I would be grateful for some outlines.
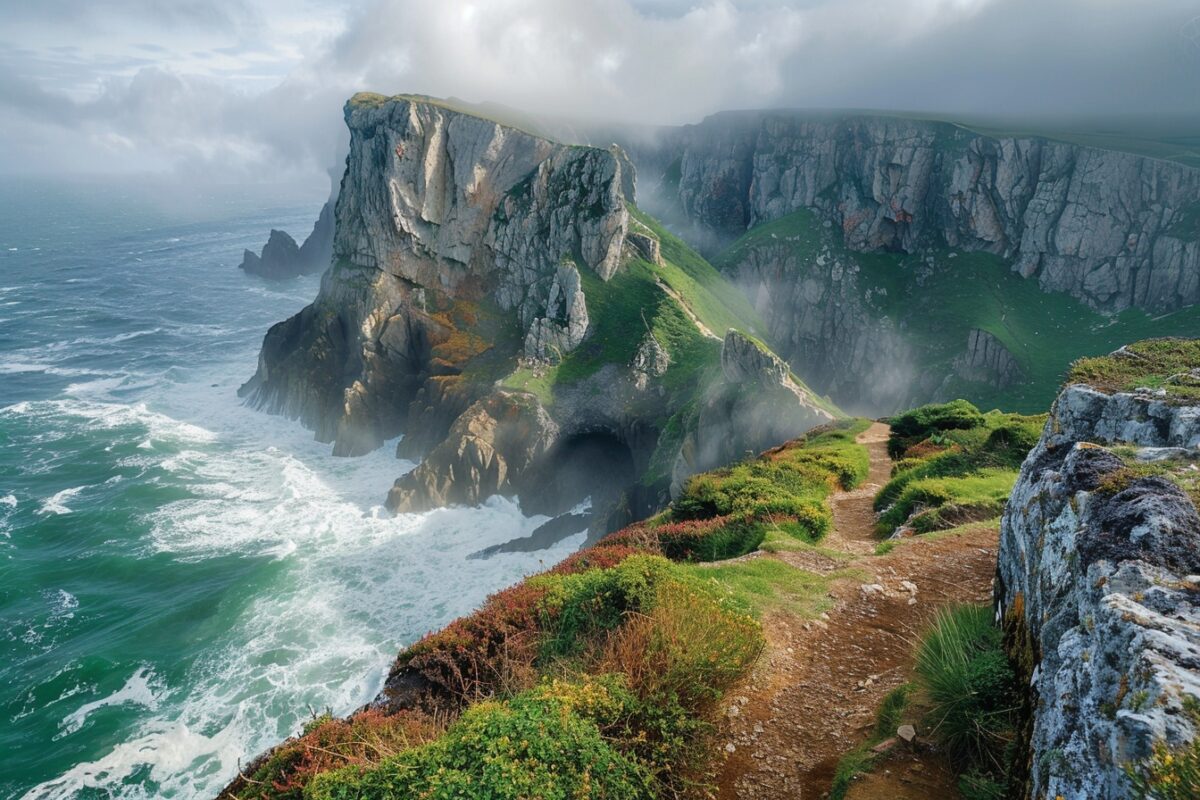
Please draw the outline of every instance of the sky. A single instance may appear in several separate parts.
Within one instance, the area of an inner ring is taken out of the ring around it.
[[[94,175],[160,173],[200,180],[257,181],[324,177],[345,152],[342,104],[353,92],[417,93],[496,102],[555,116],[661,124],[692,122],[721,109],[759,107],[875,108],[939,114],[1059,115],[1200,114],[1200,0],[38,0],[0,0],[0,174]]]

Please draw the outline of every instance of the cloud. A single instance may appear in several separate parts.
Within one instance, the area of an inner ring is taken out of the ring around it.
[[[119,0],[100,6],[80,0],[46,0],[0,13],[0,171],[29,168],[169,169],[239,177],[325,171],[345,144],[340,106],[353,91],[413,92],[503,103],[543,114],[649,123],[687,123],[719,109],[773,106],[845,107],[1002,114],[1200,112],[1200,23],[1191,0],[1133,4],[1104,0],[440,0],[376,0],[351,4],[332,0],[219,0],[215,2]],[[70,154],[57,153],[65,140],[74,143]]]

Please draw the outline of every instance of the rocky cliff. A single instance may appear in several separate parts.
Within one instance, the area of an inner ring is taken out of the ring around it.
[[[1113,390],[1112,382],[1102,390],[1082,383],[1068,386],[1056,400],[1041,439],[1024,463],[1003,519],[996,596],[1012,651],[1024,669],[1033,694],[1027,796],[1094,800],[1132,797],[1127,771],[1144,772],[1156,747],[1161,755],[1191,744],[1200,732],[1200,718],[1192,707],[1200,693],[1200,521],[1194,505],[1200,473],[1200,401],[1194,393],[1160,389]],[[1151,343],[1119,352],[1096,376],[1133,367],[1148,385],[1179,384],[1179,365],[1159,375],[1144,366],[1165,343]],[[1193,350],[1193,367],[1200,363],[1200,350]]]
[[[614,509],[658,503],[668,484],[668,468],[696,416],[688,413],[704,390],[731,382],[720,374],[721,336],[735,323],[751,331],[762,324],[711,266],[671,237],[671,259],[664,254],[664,232],[650,220],[631,217],[632,166],[621,150],[563,145],[428,98],[357,95],[345,107],[352,142],[334,216],[333,263],[313,304],[267,333],[256,374],[240,391],[253,405],[299,419],[342,455],[361,454],[403,433],[398,454],[425,461],[396,483],[387,504],[401,511],[480,501],[493,493],[519,494],[526,509],[557,513],[586,497]],[[788,377],[788,402],[820,412],[788,412],[767,438],[760,424],[729,443],[738,450],[775,444],[831,417],[835,411]],[[724,308],[730,299],[741,315]]]
[[[991,137],[951,123],[896,117],[822,116],[784,112],[720,113],[696,125],[665,131],[654,145],[630,146],[645,180],[659,193],[657,211],[677,210],[688,221],[726,241],[755,226],[803,208],[811,208],[841,231],[846,245],[854,250],[915,252],[933,245],[1000,254],[1024,277],[1037,280],[1046,291],[1065,291],[1098,309],[1116,311],[1133,306],[1161,312],[1200,302],[1200,245],[1193,221],[1200,212],[1200,171],[1171,162],[1032,137]]]

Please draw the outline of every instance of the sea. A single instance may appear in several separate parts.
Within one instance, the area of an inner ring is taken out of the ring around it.
[[[255,370],[258,349],[267,327],[295,313],[316,296],[319,276],[270,283],[237,269],[244,248],[260,248],[272,227],[303,239],[316,219],[324,192],[290,188],[157,185],[126,179],[72,181],[19,178],[0,181],[0,798],[211,798],[257,753],[295,733],[317,713],[346,714],[374,697],[400,648],[478,606],[487,595],[559,560],[582,545],[583,533],[538,552],[468,558],[474,552],[530,533],[547,519],[523,516],[517,502],[495,497],[481,506],[393,516],[380,506],[393,480],[415,465],[394,457],[395,441],[360,458],[337,458],[298,423],[243,406],[235,391]]]

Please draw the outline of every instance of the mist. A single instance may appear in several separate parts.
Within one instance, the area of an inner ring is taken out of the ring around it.
[[[1200,117],[1200,15],[1194,2],[1167,0],[1135,4],[1095,0],[748,0],[496,0],[484,3],[437,0],[376,0],[372,2],[223,0],[210,3],[121,0],[98,7],[80,0],[55,0],[33,6],[6,5],[0,17],[0,174],[81,174],[162,173],[194,181],[320,181],[340,159],[347,141],[340,108],[354,91],[407,92],[506,104],[536,114],[606,123],[682,124],[726,108],[805,107],[901,110],[949,116],[1066,118]]]

